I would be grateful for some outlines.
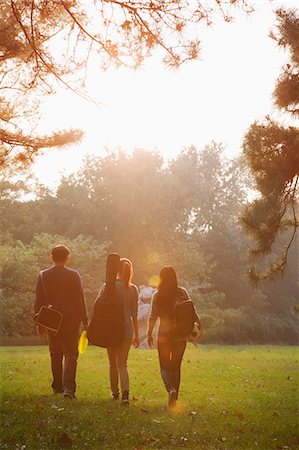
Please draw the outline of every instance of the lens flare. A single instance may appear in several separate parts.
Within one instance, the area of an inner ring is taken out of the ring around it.
[[[160,279],[158,275],[153,275],[149,277],[148,282],[149,286],[156,287],[154,288],[158,287]]]
[[[180,416],[185,414],[187,410],[187,408],[185,404],[180,401],[177,401],[174,407],[171,408],[171,414],[175,416]]]

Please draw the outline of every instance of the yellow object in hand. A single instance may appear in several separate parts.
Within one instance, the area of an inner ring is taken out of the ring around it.
[[[80,354],[84,354],[88,345],[87,330],[84,330],[81,335],[79,341],[78,346],[78,350]]]

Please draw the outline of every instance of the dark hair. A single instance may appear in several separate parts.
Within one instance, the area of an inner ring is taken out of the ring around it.
[[[118,272],[119,277],[124,283],[126,287],[129,287],[131,284],[131,282],[133,274],[133,267],[131,261],[127,258],[121,258],[120,260]]]
[[[158,288],[158,299],[161,309],[165,311],[170,313],[172,310],[173,302],[177,295],[178,291],[178,285],[177,276],[175,270],[172,266],[164,266],[160,272],[160,282]]]
[[[70,250],[64,245],[57,245],[52,249],[51,254],[52,258],[54,262],[59,263],[66,261],[66,260],[70,253]]]
[[[178,286],[177,276],[175,270],[172,266],[165,266],[161,269],[160,274],[160,280],[158,288],[159,291],[164,292],[171,292],[176,293]]]

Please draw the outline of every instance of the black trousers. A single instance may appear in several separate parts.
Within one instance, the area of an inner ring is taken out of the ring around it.
[[[161,374],[163,381],[167,391],[170,392],[170,390],[175,389],[178,395],[180,384],[181,364],[183,356],[185,351],[186,345],[186,340],[182,341],[158,342],[158,351]]]
[[[77,327],[69,331],[60,333],[55,336],[49,333],[48,336],[49,347],[51,358],[51,365],[53,378],[52,387],[54,392],[62,392],[67,391],[75,393],[76,387],[76,374],[78,354],[79,328]]]

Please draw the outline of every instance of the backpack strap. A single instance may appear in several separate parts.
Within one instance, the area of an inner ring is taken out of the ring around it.
[[[186,292],[183,288],[179,287],[178,289],[178,293],[177,300],[183,301],[190,300],[190,299]]]

